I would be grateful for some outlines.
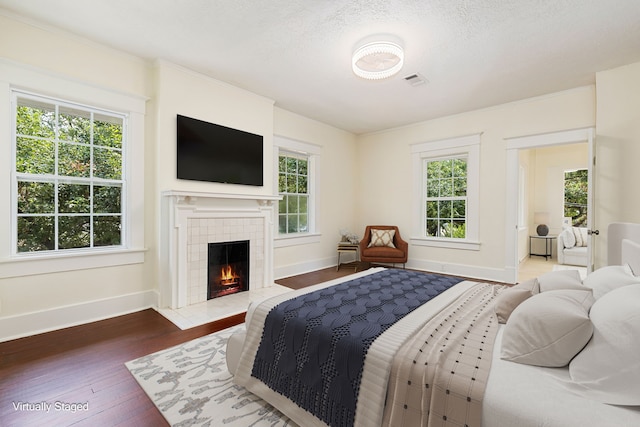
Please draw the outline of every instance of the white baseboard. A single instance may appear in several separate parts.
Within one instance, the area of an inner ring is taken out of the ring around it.
[[[479,280],[485,280],[506,283],[510,283],[513,273],[505,269],[490,268],[484,267],[428,261],[422,260],[409,259],[406,264],[406,268],[418,270],[473,278]],[[335,258],[327,258],[322,260],[316,260],[304,263],[280,267],[276,267],[274,271],[274,276],[276,279],[303,274],[330,267],[336,267]],[[399,263],[395,267],[402,267]]]
[[[277,267],[274,268],[274,278],[277,279],[288,277],[311,272],[330,267],[336,267],[336,258],[332,257],[318,260],[314,260],[303,263]]]
[[[141,292],[66,306],[35,312],[0,318],[0,342],[6,341],[60,329],[79,325],[131,313],[158,306],[159,293],[156,289]]]
[[[406,268],[465,277],[478,280],[484,280],[505,283],[509,282],[508,278],[509,276],[508,272],[504,269],[491,268],[467,265],[417,260],[409,259]]]

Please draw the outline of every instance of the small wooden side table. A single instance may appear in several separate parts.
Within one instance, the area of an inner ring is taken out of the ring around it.
[[[338,258],[338,262],[336,271],[340,270],[341,264],[341,255],[344,253],[348,253],[355,254],[354,271],[357,271],[359,259],[360,259],[359,252],[359,245],[347,242],[339,242],[337,246]]]

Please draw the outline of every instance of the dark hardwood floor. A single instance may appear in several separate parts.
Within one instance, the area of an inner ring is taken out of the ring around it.
[[[93,426],[164,426],[168,424],[126,368],[125,362],[223,329],[244,322],[244,314],[186,330],[181,330],[154,310],[147,310],[93,323],[0,343],[0,426]],[[351,274],[355,269],[342,266],[338,272],[335,267],[303,275],[277,280],[279,284],[296,289]],[[56,402],[85,405],[73,413],[70,406],[55,408]],[[49,411],[39,410],[36,406],[44,403],[52,405]]]

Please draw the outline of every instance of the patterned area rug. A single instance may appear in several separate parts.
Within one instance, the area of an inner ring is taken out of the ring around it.
[[[273,407],[241,387],[235,385],[227,369],[225,357],[226,343],[233,332],[242,326],[236,326],[126,363],[127,367],[152,401],[172,426],[233,426],[238,427],[261,426],[280,427],[296,425]]]

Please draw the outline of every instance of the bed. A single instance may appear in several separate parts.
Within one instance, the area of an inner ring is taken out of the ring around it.
[[[431,277],[425,280],[441,281],[441,276],[378,268],[310,287],[252,304],[247,311],[246,329],[232,336],[227,346],[227,362],[236,382],[274,406],[300,426],[352,425],[365,426],[459,425],[501,427],[640,426],[640,336],[640,244],[634,234],[640,226],[611,224],[609,247],[617,255],[616,264],[601,268],[582,281],[576,270],[552,272],[513,287],[464,280],[441,284],[437,296],[418,296],[416,289],[427,286],[417,282],[416,273]],[[388,310],[403,313],[392,323],[381,314],[383,327],[364,326],[360,316],[346,329],[365,336],[359,344],[339,344],[316,326],[324,322],[334,327],[343,320],[342,312],[324,321],[310,302],[329,296],[320,306],[340,298],[334,292],[344,292],[355,315],[372,316],[349,302],[366,300],[366,293],[375,295],[373,303],[361,302],[364,307],[389,296],[391,287],[400,286],[403,309]],[[320,376],[345,377],[341,386]],[[328,341],[337,350],[327,357]],[[354,398],[349,396],[349,383],[357,393]],[[318,367],[308,366],[316,358]],[[360,362],[354,355],[363,353]],[[416,282],[413,289],[405,283]]]

